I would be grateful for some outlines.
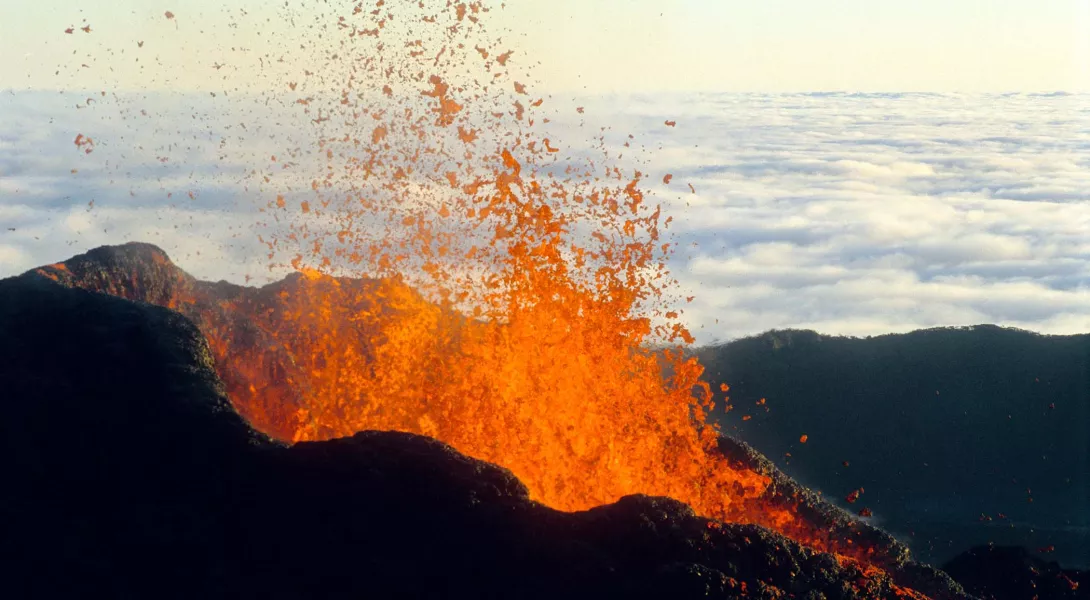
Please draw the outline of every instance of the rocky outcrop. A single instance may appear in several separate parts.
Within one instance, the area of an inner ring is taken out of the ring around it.
[[[332,278],[313,283],[297,272],[278,282],[258,288],[197,280],[173,264],[165,252],[149,243],[130,243],[119,246],[104,246],[56,264],[41,267],[30,272],[54,280],[60,284],[169,308],[189,318],[207,338],[215,366],[237,411],[261,431],[281,440],[293,440],[299,428],[298,413],[312,407],[307,403],[315,384],[312,374],[316,367],[309,362],[314,339],[325,332],[305,330],[308,315],[317,310],[337,311],[338,315],[372,315],[372,320],[340,318],[338,322],[355,330],[347,336],[366,358],[374,331],[368,326],[391,307],[379,300],[394,293],[413,294],[409,288],[393,280]]]
[[[233,410],[214,369],[210,350],[194,323],[169,309],[60,285],[45,272],[0,281],[0,469],[6,481],[0,496],[0,574],[8,597],[216,598],[413,597],[537,598],[574,597],[671,597],[859,599],[913,597],[882,571],[814,551],[757,526],[722,524],[696,516],[688,507],[673,500],[635,496],[582,513],[561,513],[529,500],[525,487],[505,469],[464,456],[438,441],[402,433],[364,431],[349,438],[287,446],[255,430]]]

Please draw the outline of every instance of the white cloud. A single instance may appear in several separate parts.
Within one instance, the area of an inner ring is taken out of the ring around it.
[[[701,341],[752,334],[775,327],[807,327],[830,333],[861,335],[926,327],[990,322],[1053,333],[1090,332],[1090,96],[879,94],[693,94],[596,97],[554,101],[558,111],[549,127],[564,156],[592,156],[589,145],[579,142],[604,126],[613,155],[648,174],[647,184],[667,207],[681,249],[672,264],[687,294],[698,296],[683,312]],[[307,187],[306,165],[261,190],[243,176],[292,143],[294,132],[286,115],[262,115],[246,107],[245,121],[265,120],[265,136],[226,127],[240,119],[212,101],[169,97],[127,101],[132,120],[110,121],[114,113],[73,109],[71,99],[35,94],[5,94],[0,101],[0,277],[59,260],[100,244],[142,239],[161,245],[185,268],[205,279],[273,278],[252,228],[259,207],[281,186]],[[102,141],[92,155],[79,154],[72,141],[80,131]],[[174,159],[161,164],[153,157],[166,152]],[[660,183],[666,172],[674,176],[670,186]],[[634,133],[631,150],[619,146]],[[157,119],[137,117],[143,107]],[[189,120],[192,112],[213,116]]]
[[[877,164],[855,160],[839,160],[832,164],[841,168],[846,176],[865,179],[901,179],[909,177],[924,177],[936,174],[933,167],[927,164],[902,161],[895,161],[888,164]]]
[[[699,249],[685,252],[674,262],[684,284],[699,296],[686,315],[705,340],[755,333],[771,327],[808,327],[831,333],[871,334],[930,326],[993,322],[1055,333],[1090,331],[1090,245],[1082,232],[1090,230],[1090,96],[852,95],[706,95],[669,103],[638,102],[633,109],[652,123],[661,117],[677,118],[677,132],[662,137],[663,151],[656,154],[680,188],[691,182],[699,189],[699,201],[685,193],[664,195],[682,215],[675,230],[686,240],[699,240]],[[627,127],[635,127],[637,119],[617,117]]]
[[[0,244],[0,265],[10,266],[13,270],[18,269],[28,269],[34,266],[32,256],[23,247],[11,244]]]

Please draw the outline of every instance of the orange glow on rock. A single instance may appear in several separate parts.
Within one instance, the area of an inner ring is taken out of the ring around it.
[[[530,94],[527,74],[507,72],[518,64],[484,29],[488,8],[481,2],[458,3],[439,11],[422,3],[397,3],[396,9],[379,1],[322,16],[339,25],[322,33],[336,50],[310,57],[311,64],[329,64],[329,73],[295,72],[272,87],[289,98],[276,100],[304,115],[314,139],[278,150],[278,169],[304,153],[320,162],[303,183],[261,172],[262,237],[272,268],[292,267],[297,274],[249,294],[210,296],[184,281],[156,301],[199,321],[234,404],[257,428],[287,441],[323,440],[366,430],[395,430],[432,436],[469,455],[509,468],[541,503],[566,511],[588,509],[636,493],[677,498],[708,518],[764,525],[817,548],[865,558],[867,550],[829,539],[785,502],[770,501],[771,477],[727,459],[719,450],[719,429],[708,420],[714,397],[700,364],[685,351],[695,340],[681,321],[681,289],[666,267],[674,244],[667,239],[670,219],[644,186],[647,175],[616,162],[605,139],[592,137],[594,159],[564,157],[575,144],[542,130],[550,107]],[[412,24],[413,41],[398,38],[388,23]],[[74,144],[88,153],[94,142],[80,134]]]
[[[662,210],[643,190],[644,175],[614,166],[561,162],[557,147],[530,124],[546,109],[541,101],[523,104],[528,87],[505,70],[513,51],[497,52],[477,16],[489,11],[481,3],[468,3],[402,20],[420,23],[410,43],[385,40],[381,23],[394,21],[390,7],[337,16],[346,37],[338,42],[341,56],[360,56],[334,93],[323,96],[301,88],[301,111],[329,115],[315,143],[326,164],[309,187],[307,203],[286,203],[280,194],[271,208],[286,227],[263,234],[271,253],[305,274],[265,303],[228,306],[249,316],[290,364],[280,381],[269,371],[271,357],[250,356],[228,324],[206,328],[217,358],[237,372],[227,379],[236,402],[257,427],[295,441],[345,436],[366,429],[410,431],[438,438],[468,454],[512,469],[539,501],[563,510],[587,509],[637,492],[687,501],[699,513],[726,520],[784,524],[798,520],[786,509],[754,505],[770,484],[768,476],[732,466],[717,450],[718,431],[707,420],[713,396],[697,361],[682,351],[694,339],[678,319]],[[366,114],[381,120],[365,146],[354,141]],[[377,30],[379,36],[350,36],[354,30]]]
[[[348,36],[338,42],[338,56],[357,56],[343,80],[323,79],[334,93],[322,95],[300,90],[307,103],[298,110],[328,115],[314,143],[326,163],[309,186],[309,212],[275,202],[282,227],[263,234],[271,254],[305,272],[270,303],[231,306],[249,315],[276,346],[287,371],[274,378],[269,357],[249,357],[228,324],[208,333],[218,358],[239,371],[226,379],[243,411],[258,427],[294,441],[325,439],[368,429],[405,431],[435,437],[472,456],[507,467],[527,485],[535,499],[561,510],[583,510],[636,493],[673,497],[691,505],[698,513],[723,520],[764,524],[824,548],[828,544],[786,506],[763,501],[771,478],[730,463],[718,452],[718,430],[706,418],[713,406],[711,387],[701,379],[703,368],[683,350],[695,340],[677,317],[681,298],[666,266],[670,252],[663,210],[643,188],[645,176],[611,163],[605,142],[596,147],[602,158],[580,162],[568,158],[534,125],[549,109],[541,100],[525,105],[526,79],[506,70],[512,50],[499,52],[479,19],[490,9],[476,2],[418,16],[398,19],[419,24],[410,43],[387,39],[382,23],[395,21],[392,7],[336,16],[354,28],[378,31],[377,36]],[[367,115],[382,120],[367,146],[355,141]]]

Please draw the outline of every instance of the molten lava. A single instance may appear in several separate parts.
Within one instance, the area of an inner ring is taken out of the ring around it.
[[[662,212],[644,197],[641,174],[616,165],[557,161],[558,148],[534,124],[544,99],[524,100],[528,88],[506,71],[512,53],[486,38],[480,19],[489,11],[482,3],[457,3],[433,15],[424,7],[391,9],[381,1],[337,18],[342,30],[379,32],[368,36],[345,35],[336,55],[353,61],[297,85],[306,111],[329,119],[317,124],[317,145],[327,164],[305,193],[286,188],[265,209],[287,227],[268,233],[270,257],[293,252],[292,266],[306,271],[294,295],[283,292],[283,306],[264,317],[251,312],[296,364],[304,380],[294,383],[306,399],[290,423],[257,423],[269,430],[289,430],[293,440],[324,439],[366,429],[400,430],[437,437],[466,453],[510,468],[542,503],[565,510],[587,509],[635,493],[670,496],[691,504],[700,513],[725,519],[748,519],[746,499],[760,498],[770,481],[763,475],[733,468],[716,453],[717,433],[706,421],[712,395],[695,360],[684,356],[679,345],[693,340],[668,304],[672,283],[665,266],[671,245],[661,237]],[[322,273],[379,276],[385,281],[361,294]],[[383,40],[393,23],[412,23],[416,39]],[[762,515],[761,522],[789,520],[789,515]]]
[[[645,174],[610,154],[611,141],[601,132],[591,148],[566,152],[544,114],[544,98],[535,99],[510,71],[519,56],[487,36],[482,24],[488,9],[481,3],[447,3],[445,8],[379,1],[315,19],[322,43],[286,53],[301,68],[277,83],[277,93],[305,114],[314,138],[284,152],[254,178],[267,193],[260,233],[272,266],[291,265],[300,273],[260,290],[200,282],[176,275],[152,294],[135,284],[79,279],[76,284],[168,306],[194,318],[210,341],[219,371],[239,411],[261,430],[290,441],[327,439],[369,429],[420,433],[445,441],[464,453],[507,467],[524,482],[536,500],[565,511],[587,509],[635,493],[674,497],[709,518],[762,524],[820,548],[863,558],[868,550],[827,538],[788,507],[766,501],[770,477],[730,464],[717,449],[718,431],[707,420],[713,396],[697,361],[682,351],[693,339],[681,323],[679,288],[665,266],[674,246],[665,235],[669,220],[643,189]],[[308,158],[321,161],[305,183],[285,168],[288,160],[303,165]],[[647,176],[669,184],[672,174]]]

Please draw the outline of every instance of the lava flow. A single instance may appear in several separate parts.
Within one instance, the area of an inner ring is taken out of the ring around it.
[[[706,420],[714,397],[698,363],[682,351],[694,340],[682,324],[678,286],[665,267],[673,247],[666,229],[671,220],[643,189],[644,181],[671,180],[619,153],[635,151],[629,139],[615,140],[603,131],[585,148],[563,149],[543,99],[531,96],[529,82],[511,73],[517,62],[509,48],[487,37],[483,24],[489,9],[481,2],[387,6],[379,0],[330,15],[306,5],[315,44],[285,49],[289,65],[269,76],[276,100],[296,107],[313,137],[272,157],[266,170],[254,173],[254,184],[267,194],[258,228],[272,267],[290,264],[300,273],[258,290],[175,277],[155,294],[122,283],[84,280],[75,283],[170,306],[195,319],[209,340],[220,372],[239,411],[258,428],[289,441],[328,439],[362,430],[397,430],[433,436],[467,454],[507,467],[526,484],[535,500],[568,512],[590,508],[636,493],[674,497],[712,519],[760,523],[816,547],[864,558],[868,549],[830,540],[788,506],[766,501],[770,477],[732,464],[717,450],[718,430]],[[303,178],[293,164],[314,169]]]

